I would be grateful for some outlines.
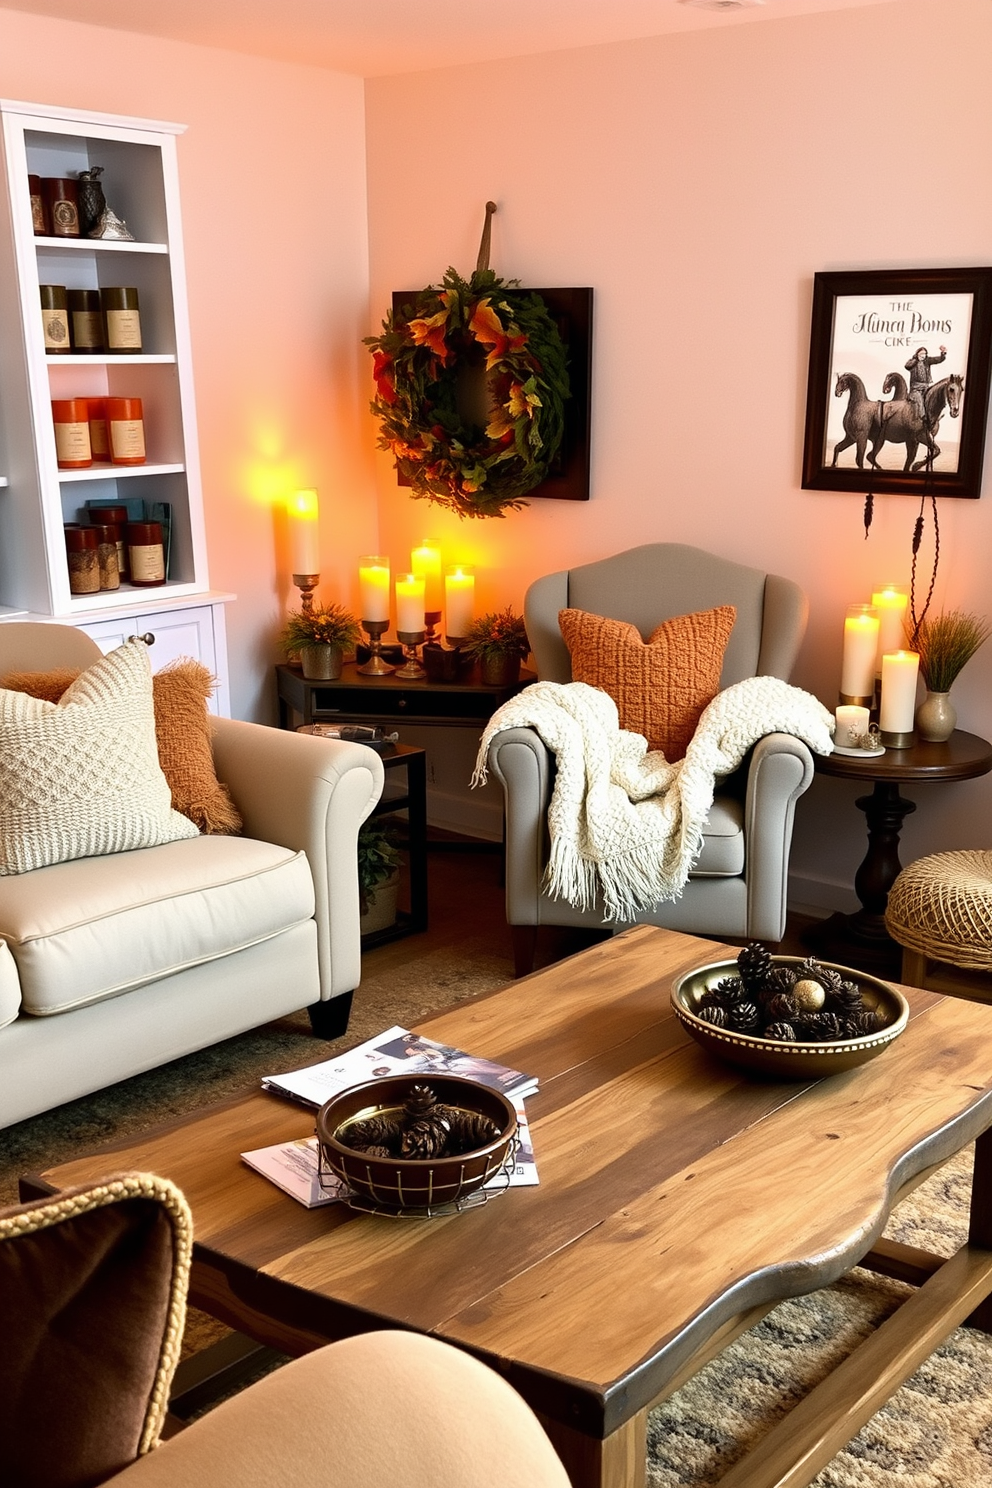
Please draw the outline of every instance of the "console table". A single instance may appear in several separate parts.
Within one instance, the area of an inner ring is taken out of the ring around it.
[[[914,802],[900,795],[899,785],[964,780],[992,772],[992,743],[967,732],[955,731],[945,743],[919,742],[907,749],[888,748],[883,756],[814,755],[814,767],[819,774],[872,783],[872,794],[857,798],[856,805],[867,817],[868,850],[855,876],[854,885],[861,907],[855,914],[836,914],[805,932],[804,941],[820,955],[883,976],[900,977],[901,949],[887,933],[884,916],[889,890],[900,870],[899,841],[903,819],[917,808]]]
[[[394,676],[363,676],[355,663],[345,663],[339,680],[317,681],[304,678],[298,665],[281,664],[276,667],[280,726],[293,727],[292,714],[298,723],[365,723],[385,726],[400,724],[484,728],[495,710],[523,687],[537,679],[535,674],[522,670],[519,682],[509,686],[494,686],[480,682],[477,667],[467,673],[465,680],[444,683],[422,680],[401,680]]]

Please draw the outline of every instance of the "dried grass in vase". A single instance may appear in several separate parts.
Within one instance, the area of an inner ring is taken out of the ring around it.
[[[981,616],[953,609],[931,618],[923,616],[909,640],[910,647],[920,655],[920,675],[929,691],[947,693],[962,669],[992,632],[992,623]]]

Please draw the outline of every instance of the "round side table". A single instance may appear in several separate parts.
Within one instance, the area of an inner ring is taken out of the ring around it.
[[[855,876],[854,886],[861,908],[853,914],[835,914],[808,929],[803,939],[820,956],[880,975],[899,978],[902,951],[886,932],[884,916],[889,890],[902,866],[899,857],[899,839],[904,818],[916,809],[915,803],[900,794],[899,785],[964,780],[992,772],[992,743],[967,732],[955,731],[945,743],[918,742],[908,749],[887,749],[884,755],[861,757],[834,753],[827,756],[814,755],[815,770],[821,774],[873,784],[871,794],[857,798],[855,805],[866,815],[868,850]]]

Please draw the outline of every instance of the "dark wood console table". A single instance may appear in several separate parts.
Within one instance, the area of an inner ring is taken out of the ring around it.
[[[803,938],[818,955],[884,976],[899,977],[901,949],[888,935],[883,918],[890,888],[900,870],[899,842],[903,819],[917,808],[914,802],[900,795],[899,785],[966,780],[992,771],[992,745],[982,737],[956,730],[945,743],[918,742],[908,749],[887,749],[884,755],[862,757],[837,754],[813,757],[817,773],[873,784],[871,794],[857,798],[856,805],[867,817],[868,848],[853,883],[862,908],[853,914],[835,914],[808,930]]]
[[[403,724],[477,728],[480,733],[496,709],[522,688],[537,679],[535,674],[523,671],[517,685],[497,686],[482,683],[475,668],[462,681],[443,683],[424,680],[401,680],[393,676],[364,676],[358,672],[356,663],[345,663],[341,677],[334,681],[315,681],[304,678],[300,667],[283,663],[276,667],[281,727],[294,727],[293,714],[297,723],[365,723],[385,726]]]

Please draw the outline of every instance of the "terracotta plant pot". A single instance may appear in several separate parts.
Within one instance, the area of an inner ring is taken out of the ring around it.
[[[340,645],[324,644],[316,644],[300,648],[300,659],[303,675],[307,680],[335,680],[341,676],[343,661],[343,649]]]

